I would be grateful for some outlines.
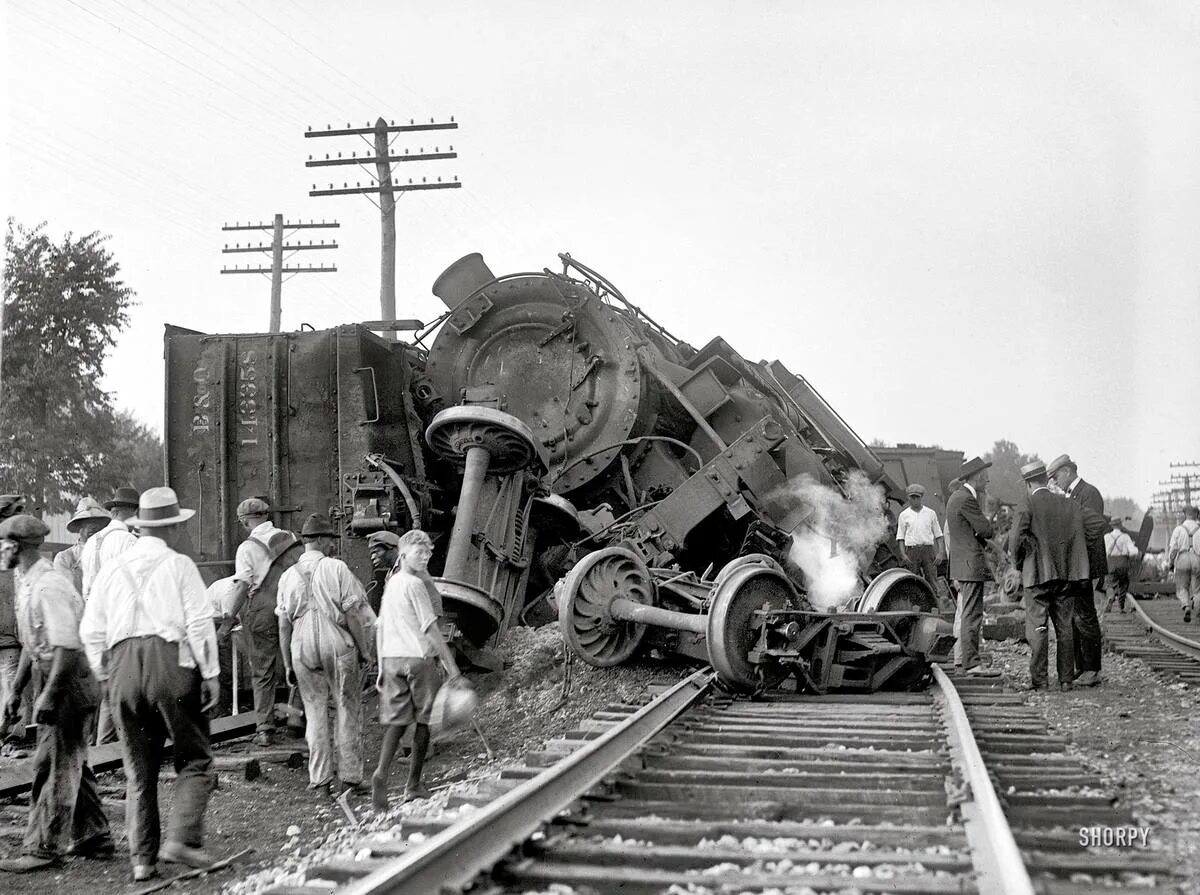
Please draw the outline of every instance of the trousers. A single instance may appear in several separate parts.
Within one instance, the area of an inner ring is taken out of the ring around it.
[[[1053,582],[1028,589],[1026,604],[1026,636],[1031,648],[1029,669],[1033,686],[1042,687],[1048,685],[1048,622],[1053,624],[1056,641],[1056,661],[1058,680],[1061,685],[1073,681],[1075,663],[1073,614],[1074,610],[1074,597],[1065,582]]]
[[[362,675],[356,651],[338,653],[331,649],[323,650],[317,667],[311,667],[300,659],[297,641],[293,641],[293,664],[306,716],[306,739],[309,750],[309,782],[315,786],[330,782],[336,776],[346,783],[358,784],[363,780],[362,724]],[[334,742],[337,756],[335,769]],[[334,716],[331,730],[331,709]]]
[[[76,683],[68,682],[58,705],[55,724],[38,724],[36,750],[32,761],[33,781],[30,799],[30,811],[22,848],[25,854],[46,858],[61,857],[71,846],[112,842],[110,828],[97,787],[96,779],[88,764],[88,738],[95,712],[95,683],[93,679],[90,683],[91,694],[85,697]],[[50,671],[47,663],[43,668],[43,678]]]
[[[1092,580],[1068,583],[1068,588],[1073,599],[1073,643],[1075,668],[1078,675],[1088,671],[1100,672],[1101,668],[1102,640],[1101,630],[1095,604],[1095,597]]]
[[[1177,598],[1185,610],[1190,608],[1200,610],[1200,555],[1193,552],[1183,552],[1178,555],[1175,562],[1175,569],[1174,574]]]
[[[19,664],[21,649],[18,645],[10,647],[0,647],[0,706],[6,705],[14,684]],[[31,703],[27,690],[22,699],[21,710],[18,720],[9,731],[5,738],[6,742],[20,743],[24,738],[26,725],[31,721]]]
[[[935,559],[935,547],[931,545],[915,545],[913,546],[906,546],[905,553],[912,571],[925,579],[936,592],[937,588],[937,565]]]
[[[958,603],[954,623],[954,633],[956,640],[954,655],[956,664],[966,670],[981,664],[981,640],[983,613],[983,581],[956,581],[959,590]]]
[[[257,716],[255,729],[259,732],[273,732],[275,728],[274,708],[281,675],[281,663],[279,655],[279,643],[278,622],[274,612],[274,607],[263,594],[256,594],[250,607],[242,613],[243,625],[247,633],[250,649],[250,659],[254,709]]]
[[[110,653],[110,700],[119,731],[124,769],[127,778],[126,819],[131,864],[155,865],[161,840],[158,794],[158,778],[164,755],[164,740],[169,736],[173,742],[172,757],[176,773],[175,796],[166,839],[193,847],[203,846],[203,818],[217,778],[213,770],[208,721],[201,710],[200,675],[197,669],[178,667],[179,646],[155,636],[128,638],[115,644]]]

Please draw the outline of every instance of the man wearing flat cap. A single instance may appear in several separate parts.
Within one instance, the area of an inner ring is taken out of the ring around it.
[[[367,588],[368,601],[373,611],[378,614],[384,589],[393,572],[398,559],[399,535],[390,531],[377,531],[367,536],[367,543],[372,570],[374,574],[371,582]]]
[[[207,714],[217,707],[219,696],[217,642],[204,584],[194,561],[174,549],[185,537],[183,525],[195,512],[180,507],[174,489],[156,486],[141,495],[137,515],[129,521],[141,532],[134,546],[105,564],[96,578],[79,631],[90,660],[106,684],[119,732],[126,780],[126,823],[134,881],[153,878],[159,860],[201,869],[214,861],[203,850],[203,819],[215,782]],[[161,842],[157,791],[159,770],[165,755],[164,744],[168,735],[172,741],[171,757],[176,773],[172,810],[165,843]]]
[[[310,789],[327,789],[333,794],[363,787],[362,720],[363,665],[374,663],[376,615],[368,605],[364,589],[344,561],[332,556],[339,539],[329,518],[315,513],[306,520],[300,533],[306,549],[297,562],[283,573],[278,585],[276,613],[279,617],[280,647],[288,684],[298,687],[304,704],[309,761]],[[329,718],[331,702],[336,718],[336,728],[331,732]],[[336,741],[336,761],[333,746]]]
[[[275,614],[276,589],[270,573],[272,565],[296,544],[292,533],[278,528],[272,523],[269,503],[260,497],[251,497],[241,501],[236,510],[239,522],[249,535],[238,547],[235,556],[235,577],[239,583],[240,592],[230,616],[223,623],[220,629],[222,639],[226,638],[235,618],[240,616],[248,645],[253,684],[254,707],[257,717],[255,745],[270,746],[274,743],[276,727],[274,712],[281,672],[278,619]]]
[[[1080,686],[1095,686],[1101,682],[1102,634],[1096,609],[1096,591],[1103,591],[1107,570],[1107,559],[1103,538],[1110,528],[1103,512],[1103,499],[1099,490],[1079,476],[1076,463],[1066,454],[1061,454],[1047,465],[1047,472],[1065,494],[1080,505],[1089,562],[1089,580],[1085,583],[1072,583],[1071,587],[1075,602],[1073,621],[1075,631],[1074,642],[1077,677],[1076,684]]]
[[[66,526],[68,531],[78,536],[78,542],[56,554],[54,558],[54,566],[70,575],[77,590],[82,594],[83,588],[82,552],[90,537],[106,527],[111,522],[111,514],[100,505],[94,498],[84,497],[78,502],[76,511]]]
[[[38,552],[50,528],[34,516],[19,514],[0,522],[0,567],[16,568],[18,623],[23,650],[16,680],[4,706],[4,724],[9,725],[19,716],[21,697],[36,665],[42,679],[34,707],[34,719],[38,726],[30,811],[20,856],[0,860],[0,871],[22,873],[57,866],[67,853],[104,859],[113,855],[114,845],[93,774],[87,763],[87,733],[99,700],[99,688],[85,654],[79,631],[83,603],[69,576],[55,568]]]
[[[908,505],[899,515],[897,522],[897,541],[901,559],[928,582],[937,593],[937,566],[944,558],[944,542],[943,533],[935,511],[923,505],[923,499],[926,489],[920,483],[911,483],[907,488]]]
[[[983,586],[989,575],[984,549],[986,542],[994,533],[992,522],[981,512],[982,497],[989,482],[987,470],[992,464],[977,456],[962,465],[958,473],[959,485],[947,502],[947,529],[949,536],[950,576],[956,583],[958,599],[954,628],[957,640],[955,649],[956,661],[968,675],[984,673],[980,651],[983,615]]]
[[[1061,689],[1071,689],[1075,674],[1072,618],[1074,601],[1070,583],[1087,579],[1088,566],[1081,507],[1064,495],[1055,494],[1049,489],[1046,468],[1039,460],[1022,467],[1021,473],[1029,494],[1018,507],[1009,534],[1008,549],[1015,566],[1020,569],[1022,585],[1027,593],[1026,636],[1031,648],[1030,663],[1031,687],[1044,690],[1048,685],[1048,624],[1054,624],[1058,681]]]

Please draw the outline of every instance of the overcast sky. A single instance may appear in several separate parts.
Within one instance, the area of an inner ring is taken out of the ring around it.
[[[122,0],[3,0],[6,75],[3,210],[27,225],[46,220],[52,233],[103,231],[140,303],[108,366],[115,402],[162,428],[162,324],[223,333],[266,329],[270,283],[260,277],[219,275],[224,257],[222,223],[271,217],[339,219],[338,251],[302,253],[298,260],[337,262],[339,273],[298,276],[283,286],[284,329],[378,318],[379,214],[365,197],[309,198],[311,184],[368,180],[358,169],[305,169],[307,154],[367,149],[358,138],[304,139],[305,130],[387,119],[457,119],[458,132],[398,139],[395,151],[453,143],[460,159],[423,166],[422,176],[461,176],[464,189],[408,194],[398,204],[398,315],[430,319],[443,308],[428,289],[440,270],[466,252],[481,251],[496,274],[555,266],[562,250],[597,268],[661,323],[698,346],[719,333],[750,358],[780,359],[814,383],[862,436],[984,452],[1001,437],[1048,458],[1067,450],[1103,492],[1147,501],[1173,460],[1200,460],[1200,13],[1194,3],[1080,2],[1043,3],[665,2],[314,2]]]

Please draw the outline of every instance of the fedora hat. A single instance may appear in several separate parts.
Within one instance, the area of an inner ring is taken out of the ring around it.
[[[330,536],[336,536],[336,532],[330,520],[324,515],[315,513],[308,516],[303,524],[301,531],[301,537]]]
[[[73,517],[67,522],[66,527],[68,531],[74,533],[78,531],[82,523],[88,520],[100,519],[104,520],[111,519],[111,514],[106,510],[93,497],[84,497],[78,502],[77,509]]]
[[[1045,464],[1040,461],[1034,461],[1021,467],[1020,471],[1023,480],[1028,481],[1034,478],[1038,478],[1046,476],[1047,472]]]
[[[978,472],[991,467],[993,463],[984,461],[981,457],[976,456],[963,464],[960,468],[957,476],[960,481],[964,481]]]
[[[139,493],[135,488],[128,486],[117,488],[112,497],[105,501],[103,505],[104,509],[111,510],[117,507],[125,507],[135,509],[139,509]]]
[[[1068,454],[1064,453],[1055,458],[1046,465],[1046,470],[1048,475],[1054,475],[1060,469],[1068,465],[1077,466]]]
[[[195,516],[195,511],[181,508],[176,493],[172,488],[163,486],[149,489],[140,496],[137,515],[128,521],[137,528],[147,528],[162,527],[181,523]]]

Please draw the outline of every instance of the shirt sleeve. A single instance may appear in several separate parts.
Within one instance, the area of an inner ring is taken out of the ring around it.
[[[245,581],[252,587],[256,580],[256,572],[253,560],[253,553],[254,547],[245,541],[237,547],[235,555],[235,576],[238,580]]]
[[[909,524],[909,518],[906,511],[902,511],[898,519],[896,541],[905,541],[908,532]]]
[[[79,632],[81,602],[72,585],[56,572],[44,575],[38,584],[40,595],[39,605],[44,634],[48,645],[53,648],[60,647],[76,650],[82,649],[83,645]]]
[[[936,512],[930,510],[930,524],[933,534],[935,540],[944,537]]]
[[[366,590],[344,561],[338,561],[336,568],[336,574],[338,581],[338,590],[340,602],[339,608],[344,612],[348,611],[359,603],[367,603]]]
[[[198,569],[190,559],[181,555],[173,560],[176,567],[176,575],[184,616],[184,626],[189,646],[203,678],[207,679],[219,677],[219,665],[216,635],[203,581]]]
[[[421,632],[427,631],[436,624],[437,618],[433,611],[423,582],[416,578],[407,584],[406,595],[411,603],[416,621]]]
[[[275,613],[278,617],[286,617],[291,621],[295,621],[295,613],[298,607],[299,579],[299,573],[293,567],[286,570],[281,577],[278,586]]]
[[[86,601],[82,618],[79,628],[79,635],[90,665],[99,680],[107,680],[108,672],[103,660],[106,646],[107,614],[105,587],[94,587],[90,598]],[[104,576],[98,576],[94,584],[102,585]]]

